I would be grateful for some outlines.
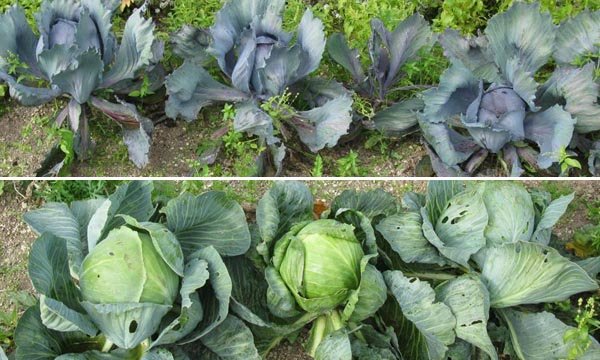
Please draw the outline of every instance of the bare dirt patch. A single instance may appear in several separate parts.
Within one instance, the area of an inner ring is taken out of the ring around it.
[[[80,177],[178,177],[198,175],[200,170],[198,149],[211,140],[213,133],[225,124],[213,118],[220,115],[218,109],[209,109],[196,122],[170,121],[158,124],[154,131],[149,164],[141,170],[128,160],[127,150],[121,138],[120,128],[109,120],[95,114],[90,119],[91,136],[96,145],[91,159],[84,161],[76,161],[72,166],[68,175]],[[22,107],[12,100],[7,100],[7,112],[0,116],[0,176],[34,176],[45,156],[59,140],[51,131],[55,113],[62,105],[61,101],[38,107]],[[360,136],[356,139],[331,149],[325,149],[320,152],[324,162],[322,176],[365,176],[414,177],[416,165],[425,154],[418,135],[413,135],[401,140],[390,140],[385,151],[376,146],[371,149],[365,149],[366,136]],[[311,176],[316,154],[308,155],[307,150],[291,145],[284,163],[283,177]],[[235,169],[237,158],[225,155],[222,151],[215,165],[219,168],[216,175],[248,176]],[[338,159],[348,156],[351,150],[358,154],[357,163],[358,173],[339,174]]]
[[[30,248],[36,236],[34,232],[26,225],[22,218],[23,214],[28,211],[38,207],[38,204],[34,204],[30,197],[18,193],[12,188],[14,183],[5,183],[5,193],[0,196],[0,231],[3,235],[0,244],[0,285],[0,311],[10,310],[12,306],[12,293],[20,291],[31,291],[32,287],[27,274],[27,261]]]
[[[47,152],[51,149],[53,142],[46,127],[51,125],[45,123],[47,118],[54,113],[54,107],[51,103],[40,107],[26,107],[18,105],[15,101],[10,101],[7,105],[8,111],[4,114],[0,116],[0,176],[35,176],[35,172],[40,166]]]

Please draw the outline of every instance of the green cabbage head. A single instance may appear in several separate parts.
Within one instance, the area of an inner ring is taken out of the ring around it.
[[[318,312],[334,308],[344,302],[352,291],[358,289],[361,281],[361,260],[365,256],[360,243],[355,235],[353,226],[329,219],[324,219],[308,223],[307,225],[294,228],[276,244],[274,262],[284,282],[296,299],[300,307],[307,312]]]
[[[122,227],[113,231],[89,253],[83,262],[80,283],[83,299],[95,304],[124,303],[151,303],[167,305],[172,305],[178,293],[179,285],[179,277],[169,266],[162,256],[149,235],[131,229],[127,227]]]

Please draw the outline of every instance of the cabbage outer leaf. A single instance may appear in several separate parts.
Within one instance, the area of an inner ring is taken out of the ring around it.
[[[452,116],[465,113],[469,105],[475,101],[479,93],[480,87],[480,81],[472,74],[470,70],[461,65],[454,64],[443,73],[440,79],[440,83],[438,87],[424,92],[424,98],[425,106],[423,114],[424,120],[430,123],[442,123],[447,121]]]
[[[510,182],[491,182],[485,184],[485,190],[483,194],[483,198],[489,215],[489,221],[485,231],[485,237],[489,246],[501,245],[505,243],[512,243],[520,241],[530,241],[535,227],[535,213],[532,199],[528,191],[522,186],[518,184]]]
[[[201,339],[202,344],[221,359],[229,359],[233,360],[237,359],[260,360],[260,357],[254,343],[254,337],[252,333],[245,323],[233,315],[229,315],[222,323]]]
[[[541,12],[539,3],[529,4],[518,2],[509,8],[506,12],[496,15],[489,20],[485,31],[489,44],[490,49],[493,54],[495,61],[506,77],[509,62],[517,60],[522,71],[533,74],[543,66],[548,61],[554,50],[554,42],[556,35],[556,30],[549,13]]]
[[[588,133],[594,131],[600,130],[600,106],[598,103],[598,98],[600,94],[600,86],[593,81],[594,63],[589,63],[581,68],[575,68],[561,67],[555,70],[552,76],[543,86],[539,91],[540,103],[543,108],[550,108],[559,104],[564,104],[564,110],[572,115],[576,119],[575,130],[579,133]]]
[[[487,244],[484,236],[484,232],[488,223],[488,213],[484,204],[482,187],[477,187],[456,195],[449,200],[447,207],[443,210],[435,224],[429,219],[426,208],[421,208],[421,215],[423,219],[423,233],[428,241],[435,246],[440,253],[452,261],[467,267],[469,258]]]
[[[574,327],[568,326],[559,320],[552,314],[547,312],[533,313],[527,313],[509,309],[504,309],[498,311],[508,326],[514,350],[515,350],[520,359],[535,360],[560,359],[567,358],[570,344],[564,342],[563,338],[566,332]],[[586,360],[597,359],[600,355],[600,344],[592,337],[590,336],[591,344],[585,354],[578,359]],[[543,334],[539,332],[543,328]]]
[[[162,211],[167,217],[167,227],[173,233],[180,243],[186,258],[198,250],[212,245],[220,254],[227,256],[234,256],[244,254],[250,248],[250,234],[243,209],[238,203],[230,199],[222,192],[210,191],[195,197],[187,193],[170,201]]]
[[[545,169],[549,168],[552,164],[559,161],[560,153],[561,149],[566,149],[569,145],[571,141],[575,127],[576,121],[569,112],[565,111],[560,105],[556,105],[544,111],[535,113],[529,113],[525,120],[525,137],[537,143],[540,149],[540,153],[537,160],[540,168]]]
[[[444,359],[449,345],[455,342],[455,336],[454,329],[457,322],[450,308],[442,302],[435,302],[435,293],[429,284],[418,279],[405,277],[401,271],[385,271],[384,277],[389,290],[392,295],[381,310],[383,320],[389,319],[394,325],[394,329],[399,340],[400,349],[404,357],[412,359],[423,359],[440,360]],[[411,341],[402,341],[402,339],[411,339]]]
[[[517,305],[567,300],[572,294],[599,289],[597,283],[578,265],[561,256],[555,249],[538,244],[526,242],[517,242],[483,249],[474,257],[481,269],[481,276],[489,291],[491,308],[504,308]]]
[[[407,212],[387,217],[375,226],[377,230],[389,244],[392,249],[407,263],[418,263],[443,265],[447,262],[439,253],[437,249],[424,237],[422,228],[423,224],[422,218],[420,212]]]
[[[302,142],[307,145],[312,152],[317,152],[326,147],[331,147],[335,146],[341,137],[347,133],[352,121],[352,99],[346,96],[342,96],[328,102],[323,106],[307,111],[299,112],[292,122]]]
[[[129,303],[107,304],[94,304],[83,300],[82,305],[97,326],[106,337],[108,339],[120,348],[129,349],[134,348],[154,334],[158,330],[162,318],[171,310],[172,306],[148,303]],[[133,324],[137,324],[136,328]]]
[[[496,350],[487,332],[487,326],[490,305],[489,300],[489,295],[487,289],[478,276],[472,275],[464,275],[442,284],[435,289],[438,301],[441,301],[449,307],[456,318],[456,325],[455,330],[457,337],[466,341],[480,348],[494,360],[499,359]]]
[[[560,24],[558,28],[555,48],[554,57],[559,64],[572,64],[578,57],[588,54],[597,54],[600,49],[600,10],[592,12],[588,9],[586,9],[573,18],[568,19]]]
[[[104,76],[103,81],[100,87],[107,88],[121,81],[133,78],[138,70],[145,66],[149,65],[154,56],[152,48],[155,39],[154,32],[155,26],[151,19],[144,19],[142,14],[145,9],[145,5],[133,11],[126,22],[120,46],[117,51],[114,63]]]
[[[259,201],[256,212],[256,218],[260,233],[261,242],[258,246],[258,251],[264,258],[266,263],[270,262],[273,241],[277,240],[289,231],[294,224],[303,222],[312,219],[313,205],[313,197],[309,189],[305,183],[294,181],[287,181],[283,182],[276,182],[263,196]]]
[[[480,36],[463,38],[457,29],[448,29],[441,34],[439,39],[440,43],[444,49],[445,56],[449,57],[452,63],[458,63],[470,70],[474,75],[491,83],[495,83],[501,80],[498,67],[496,65],[490,52],[489,46],[486,36]]]

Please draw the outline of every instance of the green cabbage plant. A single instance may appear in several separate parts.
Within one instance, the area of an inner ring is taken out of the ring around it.
[[[38,106],[64,95],[69,99],[68,105],[58,114],[56,122],[59,126],[68,118],[70,126],[75,134],[74,149],[80,159],[86,159],[93,146],[90,135],[89,106],[96,108],[123,127],[124,142],[128,147],[130,159],[138,168],[147,165],[153,125],[151,121],[139,114],[135,106],[118,99],[118,103],[109,102],[98,96],[104,92],[117,91],[131,85],[131,81],[152,63],[157,63],[162,55],[162,43],[155,41],[153,21],[143,18],[144,7],[135,10],[126,22],[120,45],[112,29],[111,19],[120,1],[108,0],[45,0],[36,16],[38,35],[28,26],[23,9],[17,5],[10,7],[0,18],[0,79],[9,84],[11,96],[26,106]]]
[[[420,50],[430,50],[436,39],[427,22],[420,14],[414,14],[399,23],[393,31],[389,31],[381,20],[375,19],[371,21],[372,34],[370,40],[369,53],[371,62],[366,72],[361,62],[358,50],[350,48],[343,34],[335,33],[329,37],[327,45],[328,52],[331,58],[351,74],[355,92],[364,98],[368,99],[372,102],[376,112],[372,119],[374,127],[388,135],[401,135],[417,126],[418,113],[423,110],[424,104],[421,98],[410,98],[390,105],[388,95],[399,89],[394,89],[403,76],[402,67],[408,62],[418,59]]]
[[[528,191],[522,184],[510,182],[489,182],[469,185],[448,181],[436,181],[429,184],[426,194],[408,193],[404,198],[404,211],[384,219],[375,227],[381,236],[379,246],[388,255],[381,267],[390,295],[378,314],[378,331],[390,338],[390,349],[409,359],[469,359],[483,354],[492,359],[500,358],[494,343],[503,343],[511,357],[525,360],[566,359],[572,344],[562,337],[572,328],[542,308],[542,304],[567,300],[573,295],[598,289],[596,278],[600,264],[600,257],[578,261],[563,253],[564,245],[555,246],[551,234],[553,228],[573,198],[573,194],[552,200],[549,194],[540,190]],[[581,359],[596,359],[600,354],[600,344],[590,336],[589,347]]]
[[[263,356],[283,339],[293,339],[304,326],[311,325],[306,351],[312,356],[321,359],[333,358],[350,359],[356,346],[351,343],[365,340],[361,331],[361,323],[372,316],[383,304],[386,298],[386,288],[382,274],[376,269],[377,249],[373,226],[384,216],[395,212],[397,208],[394,198],[380,190],[367,193],[345,192],[334,200],[331,210],[316,219],[313,213],[313,198],[306,184],[295,182],[281,182],[275,184],[258,203],[254,236],[255,249],[250,251],[246,257],[234,258],[227,262],[234,284],[232,311],[249,324],[254,334],[258,350]]]
[[[336,83],[307,77],[319,67],[326,43],[322,22],[307,9],[298,27],[296,39],[282,28],[282,16],[286,1],[248,0],[233,0],[227,2],[216,15],[214,24],[208,31],[185,26],[173,39],[175,52],[185,59],[185,63],[168,77],[166,85],[169,96],[166,107],[166,114],[172,118],[180,117],[193,122],[204,107],[217,103],[236,103],[235,130],[258,136],[262,144],[268,150],[262,157],[271,161],[278,173],[287,150],[282,142],[295,131],[301,141],[313,152],[336,145],[341,136],[347,133],[352,120],[351,113],[352,100],[345,89]],[[223,76],[232,86],[225,85],[213,78],[202,66],[211,57],[215,58]],[[294,101],[287,101],[298,97],[310,108],[306,111],[296,110]]]
[[[15,334],[16,360],[49,359],[173,359],[171,352],[186,357],[183,348],[174,348],[176,344],[194,343],[194,353],[188,356],[229,356],[233,359],[250,359],[258,357],[251,334],[241,321],[228,313],[233,283],[222,258],[229,256],[237,256],[246,252],[250,245],[250,236],[244,213],[239,205],[218,192],[210,192],[197,196],[186,194],[171,200],[159,212],[151,200],[152,183],[139,181],[123,185],[107,198],[61,203],[47,203],[41,208],[25,214],[25,221],[40,235],[31,248],[29,263],[29,274],[35,290],[40,294],[38,303],[27,310],[19,321]],[[231,338],[232,330],[240,335]]]
[[[498,154],[512,176],[520,176],[524,171],[520,160],[545,171],[564,159],[575,132],[588,132],[598,128],[597,85],[593,85],[591,65],[572,72],[559,67],[543,85],[538,85],[535,76],[551,60],[560,33],[548,13],[542,13],[538,4],[516,2],[510,9],[490,19],[483,35],[464,38],[455,30],[448,30],[438,39],[453,65],[441,76],[439,87],[424,92],[425,107],[420,124],[434,169],[439,176],[472,175],[489,154]],[[573,20],[576,28],[585,27],[590,23],[581,18]]]

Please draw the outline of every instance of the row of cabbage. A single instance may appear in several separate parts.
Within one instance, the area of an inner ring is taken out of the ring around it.
[[[573,344],[564,335],[573,328],[543,308],[543,304],[567,300],[574,295],[586,297],[598,290],[599,258],[580,260],[564,252],[564,247],[552,237],[552,229],[573,199],[573,194],[554,199],[545,191],[526,189],[522,184],[510,182],[464,183],[447,181],[430,182],[425,193],[407,192],[401,200],[380,189],[364,192],[348,189],[332,200],[326,211],[316,210],[314,198],[306,184],[292,181],[274,183],[249,213],[223,193],[212,191],[196,196],[185,193],[169,200],[159,196],[154,203],[152,182],[136,181],[121,186],[110,197],[64,203],[49,203],[24,215],[24,219],[39,236],[30,250],[29,275],[40,300],[21,317],[15,332],[16,359],[261,359],[283,341],[297,341],[304,328],[309,330],[305,351],[316,359],[495,359],[564,359],[572,355]],[[598,359],[600,343],[586,334],[578,359]]]
[[[116,0],[45,0],[37,17],[38,35],[28,26],[23,9],[16,5],[0,16],[0,79],[9,84],[11,95],[26,106],[40,105],[63,95],[69,99],[66,107],[58,114],[56,121],[60,126],[67,118],[75,135],[74,148],[79,158],[87,159],[93,146],[89,128],[89,105],[121,124],[131,160],[140,168],[148,164],[153,122],[139,113],[135,106],[119,99],[140,86],[140,74],[144,73],[152,89],[167,86],[166,115],[193,122],[204,107],[218,103],[235,103],[234,130],[258,136],[265,150],[258,160],[261,169],[271,166],[279,173],[286,154],[285,142],[293,133],[313,152],[336,145],[346,133],[365,127],[377,129],[387,135],[398,136],[420,127],[434,168],[438,175],[472,175],[490,154],[496,154],[513,177],[524,173],[522,161],[535,168],[554,171],[571,149],[589,157],[589,169],[595,175],[600,145],[585,135],[600,129],[599,85],[594,80],[600,48],[600,11],[585,11],[556,27],[548,13],[541,12],[538,4],[516,3],[506,12],[493,16],[483,34],[464,38],[454,29],[435,35],[422,15],[416,14],[399,23],[393,31],[389,31],[379,19],[373,19],[368,61],[360,59],[358,50],[350,49],[342,34],[332,34],[327,41],[321,21],[307,9],[294,36],[282,28],[283,0],[230,0],[216,15],[214,24],[209,30],[185,26],[171,38],[173,52],[184,60],[184,64],[165,79],[166,69],[160,64],[165,45],[155,37],[153,21],[143,18],[144,7],[135,10],[126,22],[120,45],[112,29],[111,20],[121,2]],[[389,97],[403,76],[403,65],[429,50],[437,41],[442,46],[451,63],[437,87],[395,103]],[[326,48],[331,58],[351,73],[350,90],[334,80],[308,76],[318,69]],[[355,94],[371,102],[378,112],[370,122],[352,111]],[[557,67],[543,85],[536,83],[536,74],[554,63]],[[211,65],[215,59],[226,85],[214,79]],[[295,100],[293,106],[271,101],[275,97],[287,96]],[[118,103],[109,102],[101,96],[111,93]]]

